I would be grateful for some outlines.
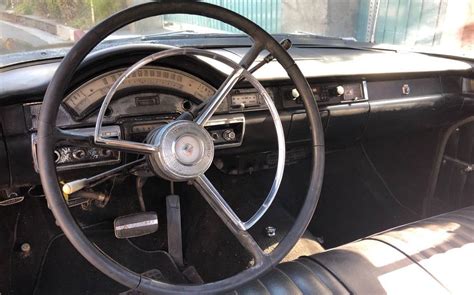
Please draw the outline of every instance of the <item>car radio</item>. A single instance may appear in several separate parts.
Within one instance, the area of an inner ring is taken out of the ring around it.
[[[366,81],[356,83],[338,84],[331,83],[325,84],[310,85],[318,105],[331,105],[345,103],[350,103],[362,101],[367,101],[366,88]],[[302,105],[302,101],[299,93],[295,87],[286,87],[282,89],[284,99],[283,102],[285,109]]]

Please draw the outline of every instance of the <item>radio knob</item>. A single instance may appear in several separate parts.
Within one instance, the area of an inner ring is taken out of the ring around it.
[[[332,92],[331,94],[335,96],[340,96],[344,94],[344,86],[339,85],[335,87],[334,87],[331,92]]]
[[[340,85],[336,87],[336,92],[338,96],[340,96],[344,94],[345,92],[345,90],[343,86]]]
[[[328,92],[328,93],[330,97],[338,97],[344,95],[345,91],[344,87],[340,85],[333,87],[329,87]]]

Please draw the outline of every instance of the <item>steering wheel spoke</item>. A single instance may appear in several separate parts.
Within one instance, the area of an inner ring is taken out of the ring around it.
[[[244,56],[239,63],[240,66],[245,69],[248,70],[260,53],[264,48],[264,46],[259,42],[254,42],[252,46],[249,50]]]
[[[209,99],[205,106],[198,115],[194,121],[200,126],[204,126],[212,116],[225,98],[230,92],[240,79],[245,69],[240,67],[233,70],[231,74],[230,74],[219,88],[215,94]]]
[[[193,183],[195,187],[201,194],[208,203],[245,249],[246,249],[251,253],[255,260],[256,264],[260,262],[264,257],[266,255],[247,230],[250,227],[246,227],[246,223],[241,220],[230,206],[224,199],[208,178],[203,174],[195,179]]]
[[[263,50],[263,46],[259,42],[255,42],[247,53],[243,57],[240,62],[222,84],[214,95],[206,101],[204,107],[197,116],[194,121],[203,127],[212,116],[226,97],[237,83],[245,77],[244,74],[251,65],[255,60],[259,54]]]
[[[145,143],[136,142],[124,140],[114,139],[103,139],[102,137],[101,141],[94,142],[99,146],[109,149],[113,149],[132,153],[145,154],[143,155],[151,154],[157,151],[157,147],[153,145]]]

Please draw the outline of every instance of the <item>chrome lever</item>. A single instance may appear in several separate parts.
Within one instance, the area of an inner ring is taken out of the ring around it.
[[[74,193],[87,187],[89,187],[101,180],[106,178],[123,170],[133,166],[143,161],[144,161],[145,157],[140,159],[136,160],[118,167],[112,169],[108,171],[101,173],[89,178],[84,178],[72,181],[64,184],[62,188],[63,193],[69,195]]]

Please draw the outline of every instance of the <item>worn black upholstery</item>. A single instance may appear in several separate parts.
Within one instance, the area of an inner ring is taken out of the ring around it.
[[[465,294],[474,292],[474,277],[471,270],[474,265],[474,206],[430,218],[399,227],[309,257],[302,257],[294,261],[281,264],[265,276],[235,291],[235,294],[382,294],[388,293],[403,294],[439,294],[460,293]]]

